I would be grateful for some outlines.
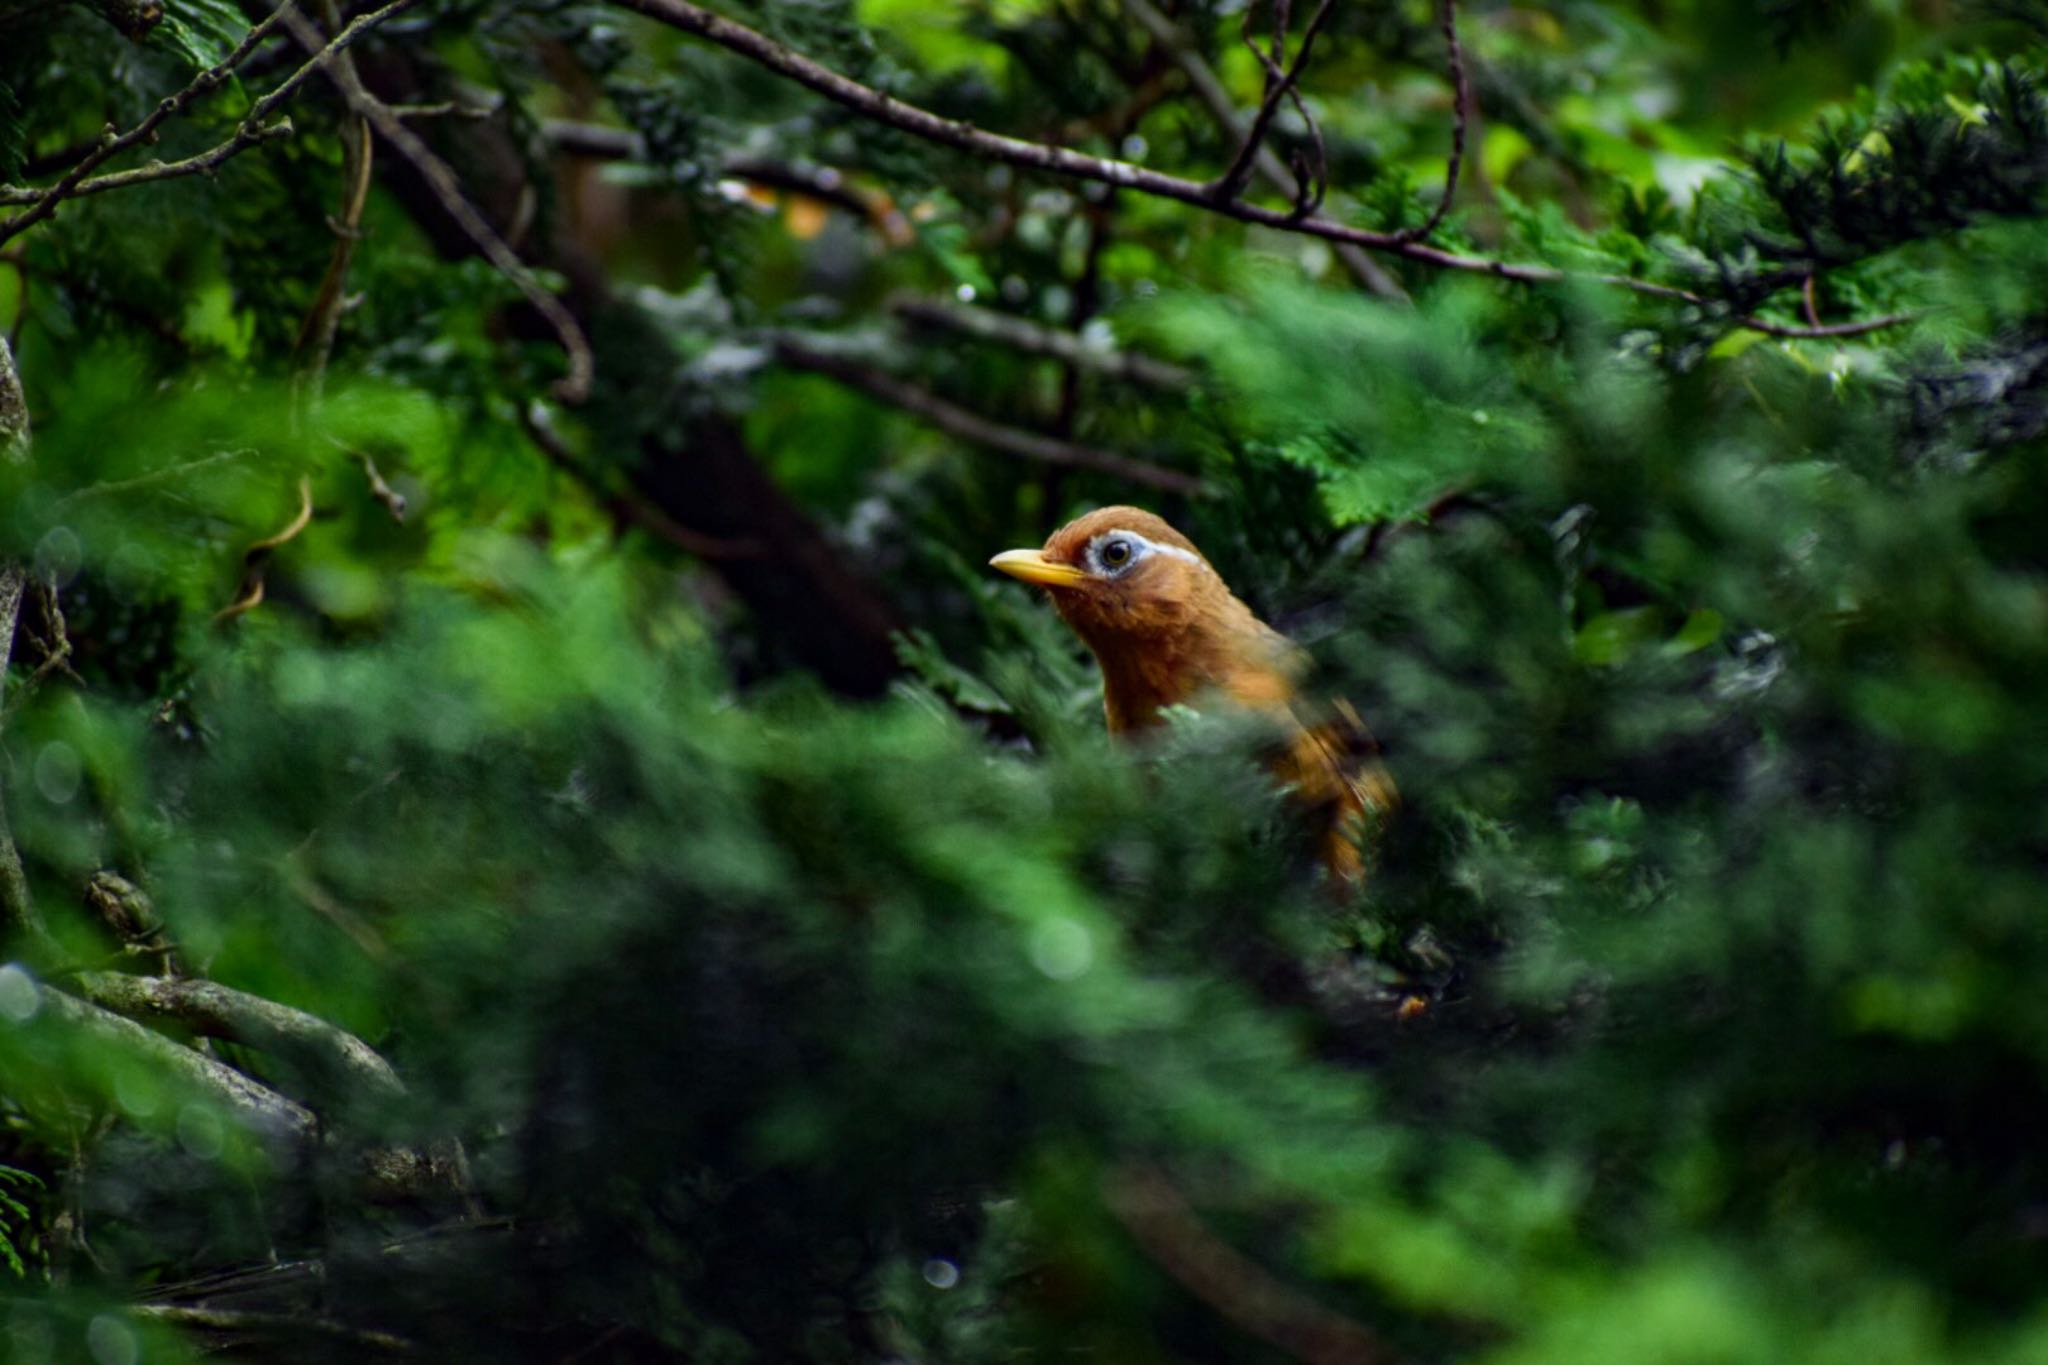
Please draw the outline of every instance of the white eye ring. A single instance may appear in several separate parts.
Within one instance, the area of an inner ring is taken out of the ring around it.
[[[1132,531],[1114,528],[1098,535],[1089,542],[1085,552],[1087,567],[1095,574],[1105,577],[1119,577],[1154,554],[1178,558],[1192,564],[1202,565],[1200,557],[1180,547],[1160,544]],[[1126,557],[1112,563],[1107,556],[1108,548],[1120,542],[1129,547]]]

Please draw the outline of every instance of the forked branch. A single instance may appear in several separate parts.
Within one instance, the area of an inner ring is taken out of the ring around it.
[[[328,42],[314,46],[307,61],[253,105],[230,138],[207,151],[174,163],[158,163],[96,177],[92,173],[116,155],[153,139],[159,127],[200,98],[229,81],[233,73],[274,29],[300,19],[292,0],[288,0],[256,24],[228,56],[165,99],[127,133],[111,129],[53,185],[42,188],[0,187],[0,203],[27,204],[27,209],[0,223],[0,244],[10,240],[51,216],[63,200],[154,181],[211,172],[244,149],[291,133],[290,121],[273,117],[310,77],[385,21],[417,4],[419,0],[395,0],[352,21]]]
[[[1217,200],[1227,203],[1239,198],[1271,122],[1283,100],[1291,101],[1310,134],[1315,152],[1312,164],[1298,178],[1294,209],[1296,216],[1304,216],[1319,207],[1327,189],[1327,157],[1320,129],[1303,100],[1298,87],[1317,38],[1334,9],[1335,0],[1322,0],[1308,25],[1293,60],[1283,67],[1284,46],[1291,10],[1290,0],[1274,0],[1273,34],[1270,49],[1262,49],[1252,33],[1256,2],[1245,9],[1241,39],[1262,65],[1265,75],[1265,93],[1233,162],[1213,186]]]
[[[1725,306],[1695,291],[1620,274],[1570,272],[1557,267],[1465,255],[1391,233],[1353,227],[1309,214],[1278,210],[1240,200],[1219,203],[1210,184],[1063,147],[1005,136],[910,104],[854,80],[788,48],[757,31],[684,0],[612,0],[616,4],[686,33],[700,36],[843,105],[867,119],[980,158],[1065,177],[1097,182],[1177,201],[1241,221],[1392,254],[1435,268],[1471,272],[1524,283],[1549,284],[1573,280],[1625,289],[1649,297],[1685,303],[1712,312]],[[1742,315],[1728,317],[1728,324],[1786,337],[1843,336],[1857,334],[1847,330],[1793,328]],[[1845,326],[1866,333],[1908,321],[1911,315],[1897,314]]]
[[[1467,140],[1471,94],[1456,22],[1456,0],[1442,0],[1442,31],[1446,42],[1448,68],[1453,88],[1454,112],[1451,149],[1447,163],[1443,192],[1438,203],[1425,223],[1403,235],[1408,241],[1423,242],[1432,235],[1449,211],[1457,191]]]

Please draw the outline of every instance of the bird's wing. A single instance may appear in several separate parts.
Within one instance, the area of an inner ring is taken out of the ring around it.
[[[1340,697],[1329,702],[1317,715],[1296,714],[1302,725],[1276,766],[1278,775],[1293,787],[1299,799],[1327,821],[1322,838],[1322,858],[1327,870],[1339,881],[1356,884],[1364,880],[1364,858],[1361,844],[1399,804],[1398,790],[1379,756],[1379,746],[1354,708]]]

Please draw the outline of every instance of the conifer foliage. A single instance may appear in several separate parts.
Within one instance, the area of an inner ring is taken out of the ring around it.
[[[1454,0],[766,0],[387,0],[0,0],[0,1360],[1111,1362],[2030,1362],[2048,1358],[2047,899],[2048,677],[2048,102],[2039,5],[1456,4]],[[1104,736],[1092,664],[1048,608],[984,561],[1108,502],[1156,509],[1368,720],[1403,804],[1368,834],[1369,881],[1329,886],[1251,717],[1191,709],[1136,746]]]

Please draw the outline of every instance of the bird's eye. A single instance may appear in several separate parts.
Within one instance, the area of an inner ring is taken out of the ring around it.
[[[1101,562],[1107,567],[1114,568],[1123,566],[1131,560],[1133,552],[1132,542],[1118,537],[1104,543],[1100,551]]]

